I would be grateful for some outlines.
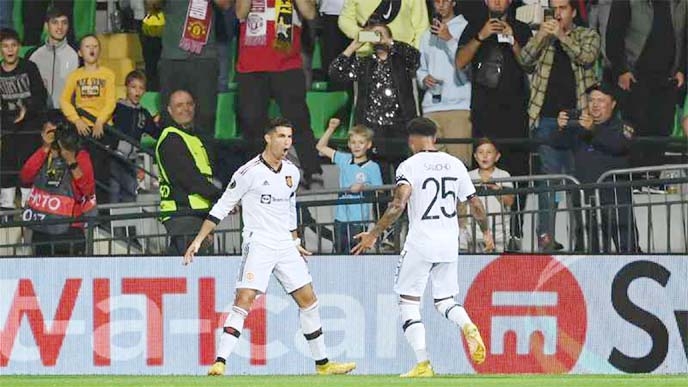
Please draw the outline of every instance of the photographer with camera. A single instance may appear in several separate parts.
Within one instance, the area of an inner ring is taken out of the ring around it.
[[[551,146],[557,149],[566,149],[574,152],[575,176],[581,183],[594,183],[604,173],[610,170],[628,168],[631,143],[635,135],[633,128],[626,126],[616,113],[619,90],[608,84],[597,84],[588,89],[589,109],[583,110],[577,120],[573,120],[568,111],[559,111],[557,119],[557,130],[552,133],[549,139]],[[588,216],[591,241],[591,252],[610,251],[609,239],[613,240],[618,252],[638,252],[637,239],[632,210],[631,188],[627,187],[600,189],[602,206],[612,206],[601,210],[602,217],[601,221],[604,240],[601,247],[597,239],[597,220],[592,216]],[[579,223],[576,228],[576,239],[583,240],[582,228]],[[579,195],[571,191],[575,206],[580,208]],[[586,199],[593,195],[592,191],[586,190],[585,195]]]
[[[81,146],[79,136],[74,126],[59,119],[58,114],[45,114],[41,135],[44,144],[26,161],[20,173],[21,184],[32,187],[22,218],[26,221],[34,221],[71,220],[95,211],[95,182],[90,155]],[[84,226],[83,222],[41,223],[29,226],[33,231],[32,242],[35,246],[35,254],[39,256],[76,255],[84,252],[85,248]]]
[[[534,139],[544,142],[537,147],[540,161],[540,174],[573,174],[573,161],[571,152],[554,149],[546,144],[546,140],[556,129],[558,112],[565,109],[574,109],[585,110],[587,106],[586,89],[598,82],[594,66],[600,54],[600,36],[592,29],[576,26],[573,21],[577,14],[573,0],[550,0],[552,17],[543,22],[538,32],[521,50],[520,59],[526,72],[533,74],[530,90],[530,99],[528,108],[529,122]],[[539,194],[539,207],[537,231],[539,248],[545,252],[562,248],[554,239],[556,206],[554,192],[547,192]],[[556,184],[550,181],[549,185]]]

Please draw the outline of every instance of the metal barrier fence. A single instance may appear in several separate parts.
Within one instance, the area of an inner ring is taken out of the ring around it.
[[[498,252],[549,252],[608,253],[636,251],[651,253],[688,253],[688,164],[638,169],[610,171],[593,184],[580,184],[575,178],[565,175],[520,176],[483,182],[475,181],[478,195],[485,203],[491,230],[496,239]],[[56,243],[32,240],[30,226],[35,223],[18,220],[21,211],[0,212],[0,256],[33,255],[111,255],[165,254],[169,239],[164,227],[158,220],[159,215],[157,201],[100,206],[101,217],[86,226],[85,237]],[[307,248],[318,254],[345,253],[349,251],[353,235],[368,228],[383,212],[390,199],[393,186],[382,186],[364,190],[363,198],[345,198],[342,190],[324,190],[300,193],[298,197],[299,227]],[[212,253],[232,255],[241,253],[241,223],[239,213],[227,217],[215,231]],[[463,252],[482,252],[480,232],[470,213],[459,211],[461,230],[459,238]],[[375,253],[399,253],[403,245],[408,220],[402,219],[376,246]],[[339,205],[356,206],[361,213],[371,214],[365,221],[341,222],[335,220],[335,208]],[[542,244],[538,224],[550,220],[554,224],[551,244]],[[548,209],[538,209],[538,196],[554,196],[556,207]],[[659,185],[668,187],[668,193],[657,195],[647,188]],[[662,170],[666,176],[652,179],[647,177]]]

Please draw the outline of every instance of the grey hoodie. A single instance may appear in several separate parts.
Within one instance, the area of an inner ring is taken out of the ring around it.
[[[59,102],[66,79],[69,74],[78,68],[79,62],[79,58],[77,52],[67,43],[67,39],[53,45],[47,42],[36,50],[28,59],[37,65],[43,81],[48,93],[48,99],[47,104],[49,108],[60,108],[60,102]]]

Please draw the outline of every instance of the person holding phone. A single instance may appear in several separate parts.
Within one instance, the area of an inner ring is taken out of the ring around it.
[[[471,138],[470,104],[471,94],[471,85],[466,72],[455,70],[454,61],[460,36],[468,24],[463,15],[455,15],[456,0],[433,0],[434,12],[433,23],[421,38],[420,51],[421,55],[420,66],[416,74],[420,88],[426,91],[422,101],[423,116],[431,119],[437,123],[439,132],[438,137],[443,138]],[[470,164],[471,156],[471,144],[443,144],[440,149],[460,159],[466,164]]]
[[[526,108],[528,91],[525,73],[519,63],[518,58],[521,48],[526,45],[532,35],[528,25],[517,20],[509,14],[510,0],[486,0],[489,13],[476,23],[470,21],[460,38],[455,63],[458,70],[465,70],[470,64],[472,72],[471,85],[471,114],[473,138],[489,137],[499,145],[501,138],[527,138],[527,123]],[[530,175],[528,155],[530,150],[526,147],[506,146],[499,146],[502,154],[501,164],[515,176]],[[525,195],[519,195],[512,210],[510,250],[520,250],[522,231],[522,210],[525,204]]]
[[[596,31],[575,25],[573,21],[577,14],[573,0],[550,0],[553,18],[542,23],[538,32],[522,49],[520,55],[521,62],[527,72],[532,74],[530,98],[528,108],[529,122],[534,139],[542,141],[537,150],[539,157],[539,173],[544,174],[572,174],[574,170],[573,153],[568,149],[563,150],[551,147],[546,141],[557,128],[557,117],[560,111],[573,109],[584,110],[588,107],[588,99],[585,90],[599,82],[594,67],[600,53],[600,38]],[[544,192],[539,195],[538,231],[540,249],[544,251],[560,249],[560,245],[554,239],[556,199],[554,192]]]
[[[357,81],[358,85],[354,115],[354,124],[366,126],[374,131],[373,152],[375,158],[381,165],[384,182],[391,183],[393,178],[391,174],[392,166],[397,165],[406,157],[406,151],[402,141],[406,137],[405,126],[408,121],[417,116],[413,79],[419,66],[420,52],[409,44],[394,40],[390,28],[385,24],[371,23],[357,34],[357,38],[331,63],[329,70],[330,78],[336,81],[345,82]],[[356,52],[365,45],[372,46],[373,54],[369,56],[357,56]]]
[[[583,184],[596,182],[601,175],[609,170],[629,168],[629,158],[635,135],[634,129],[623,122],[617,113],[617,104],[621,91],[616,85],[604,83],[591,86],[586,92],[589,102],[589,107],[582,111],[580,117],[576,122],[572,122],[569,112],[563,110],[557,114],[557,127],[548,140],[553,146],[562,149],[570,149],[574,155],[576,167],[574,176]],[[584,231],[582,223],[576,223],[576,251],[583,251],[584,232],[588,232],[590,252],[611,252],[611,242],[615,244],[617,253],[639,253],[638,237],[633,214],[631,188],[621,185],[619,187],[599,189],[602,208],[587,215],[588,229]],[[591,203],[594,190],[585,189],[585,200]],[[580,195],[573,196],[575,208],[581,208]],[[598,240],[598,224],[601,224],[603,240]],[[602,218],[597,218],[598,213]]]

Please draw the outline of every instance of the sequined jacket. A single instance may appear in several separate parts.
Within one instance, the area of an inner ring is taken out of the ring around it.
[[[394,41],[388,58],[391,62],[393,82],[397,87],[401,112],[400,119],[404,122],[418,116],[418,106],[413,92],[415,75],[420,63],[420,52],[411,45],[398,41]],[[364,110],[368,104],[368,99],[370,95],[372,72],[374,68],[376,59],[372,56],[358,57],[354,55],[347,57],[341,54],[330,64],[329,73],[331,80],[338,82],[358,81],[358,90],[356,98],[355,115],[355,123],[364,123]]]

